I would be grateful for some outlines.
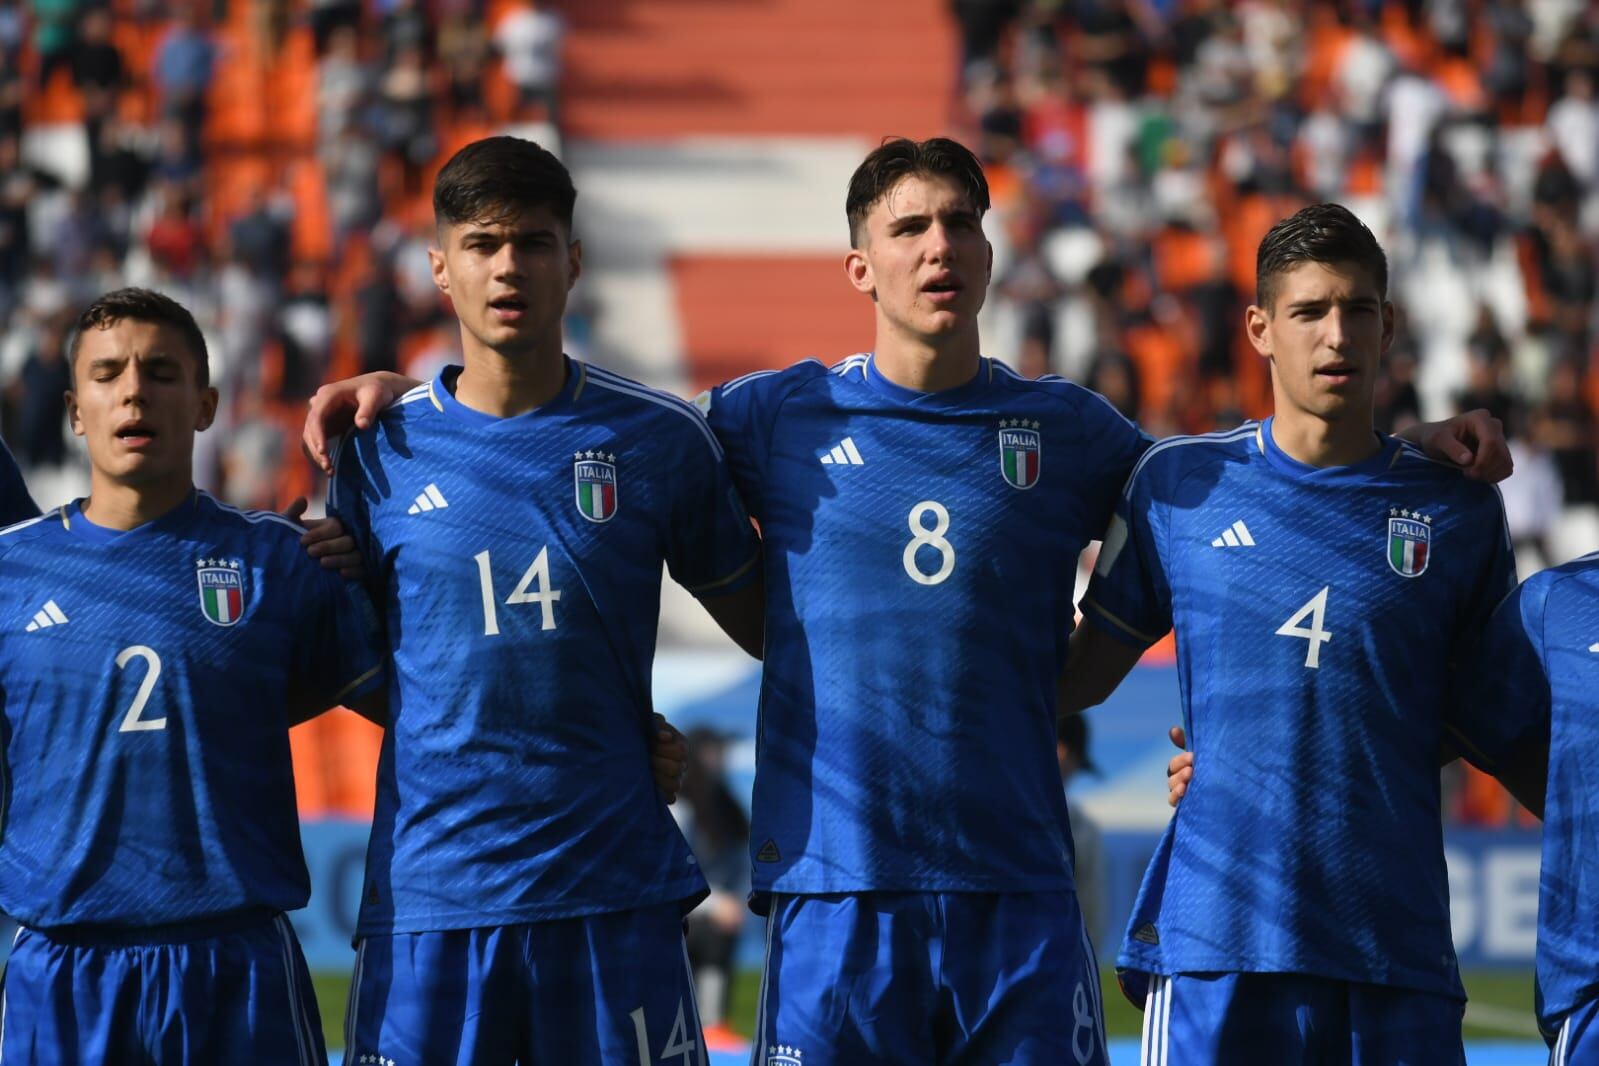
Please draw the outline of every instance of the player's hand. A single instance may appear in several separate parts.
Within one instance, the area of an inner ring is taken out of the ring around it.
[[[686,737],[657,712],[654,717],[656,729],[651,746],[651,771],[657,788],[669,806],[675,802],[687,771],[687,758],[688,754]]]
[[[1430,457],[1457,465],[1471,479],[1491,484],[1500,482],[1512,474],[1513,463],[1505,436],[1503,423],[1484,409],[1475,409],[1441,422],[1428,423],[1419,427],[1421,446]]]
[[[376,372],[322,385],[310,400],[301,442],[308,458],[330,477],[333,471],[330,443],[351,428],[365,429],[371,426],[379,412],[420,382],[390,372]]]
[[[1168,735],[1175,746],[1182,750],[1168,761],[1168,802],[1175,809],[1188,789],[1193,776],[1194,754],[1186,749],[1186,735],[1182,726],[1174,726],[1169,731]]]
[[[364,561],[353,537],[348,533],[338,518],[307,519],[303,517],[308,505],[306,497],[298,497],[282,512],[285,517],[306,526],[300,542],[310,557],[319,561],[323,568],[337,570],[343,577],[359,580],[365,576]]]

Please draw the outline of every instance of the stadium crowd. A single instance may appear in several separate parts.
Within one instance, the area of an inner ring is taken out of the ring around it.
[[[1341,3],[1275,0],[952,0],[964,37],[957,131],[981,149],[995,194],[996,280],[984,334],[988,347],[1031,375],[1051,371],[1091,384],[1155,435],[1220,427],[1265,412],[1268,378],[1238,326],[1253,289],[1254,248],[1274,220],[1315,199],[1345,201],[1372,225],[1389,249],[1402,324],[1379,397],[1385,427],[1483,405],[1506,419],[1519,467],[1504,491],[1524,575],[1599,544],[1598,376],[1590,369],[1599,335],[1599,13],[1579,0],[1369,0]],[[326,377],[395,367],[421,377],[455,354],[454,326],[430,278],[428,190],[437,166],[462,144],[512,123],[537,123],[541,141],[558,141],[561,16],[526,0],[284,0],[187,2],[38,0],[0,12],[0,428],[45,503],[83,490],[82,465],[61,418],[66,326],[88,297],[125,283],[158,286],[194,310],[211,343],[215,375],[231,402],[200,441],[199,478],[236,505],[271,506],[317,487],[296,446],[304,398]],[[333,739],[300,752],[323,765],[301,795],[308,810],[370,811],[372,765]],[[1456,811],[1472,821],[1502,818],[1501,792],[1461,788]],[[568,331],[579,346],[586,332],[579,304]],[[321,730],[364,729],[330,716]]]

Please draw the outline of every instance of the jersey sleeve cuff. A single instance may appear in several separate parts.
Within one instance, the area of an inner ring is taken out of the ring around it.
[[[1085,595],[1080,604],[1085,617],[1091,616],[1103,631],[1120,642],[1141,649],[1146,648],[1160,640],[1164,633],[1151,634],[1133,626],[1095,601],[1089,596]]]
[[[707,583],[685,587],[689,593],[697,598],[729,594],[747,585],[756,573],[756,565],[760,558],[760,550],[758,547],[748,560],[725,577]]]

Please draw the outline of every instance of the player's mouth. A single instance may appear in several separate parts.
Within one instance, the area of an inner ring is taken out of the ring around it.
[[[950,272],[942,272],[925,281],[919,290],[930,302],[939,307],[949,307],[960,297],[963,287],[956,275]]]
[[[141,420],[134,420],[119,426],[113,435],[124,448],[133,451],[142,451],[151,448],[158,434],[153,426]]]
[[[520,322],[528,312],[528,303],[524,298],[514,295],[506,295],[490,300],[488,305],[491,313],[497,321],[509,324]]]
[[[1359,373],[1359,369],[1355,365],[1346,363],[1333,363],[1316,369],[1315,374],[1317,378],[1331,385],[1344,385],[1352,382]]]

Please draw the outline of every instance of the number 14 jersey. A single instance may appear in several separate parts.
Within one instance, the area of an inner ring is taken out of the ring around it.
[[[868,355],[855,355],[830,370],[813,361],[728,382],[703,398],[745,501],[762,526],[767,584],[766,643],[751,840],[755,891],[795,894],[877,891],[1057,892],[1071,888],[1069,827],[1054,752],[1055,687],[1074,617],[1073,596],[1079,551],[1106,528],[1118,490],[1148,440],[1098,395],[1061,380],[1028,381],[986,358],[970,383],[938,393],[916,393],[883,379]]]
[[[1119,963],[1146,972],[1289,972],[1462,996],[1452,946],[1441,830],[1438,768],[1454,665],[1515,579],[1499,494],[1392,437],[1360,464],[1315,469],[1278,449],[1270,420],[1226,433],[1165,440],[1147,454],[1130,480],[1082,606],[1102,630],[1142,647],[1175,627],[1184,723],[1196,761],[1195,781],[1165,831],[1144,881]]]

